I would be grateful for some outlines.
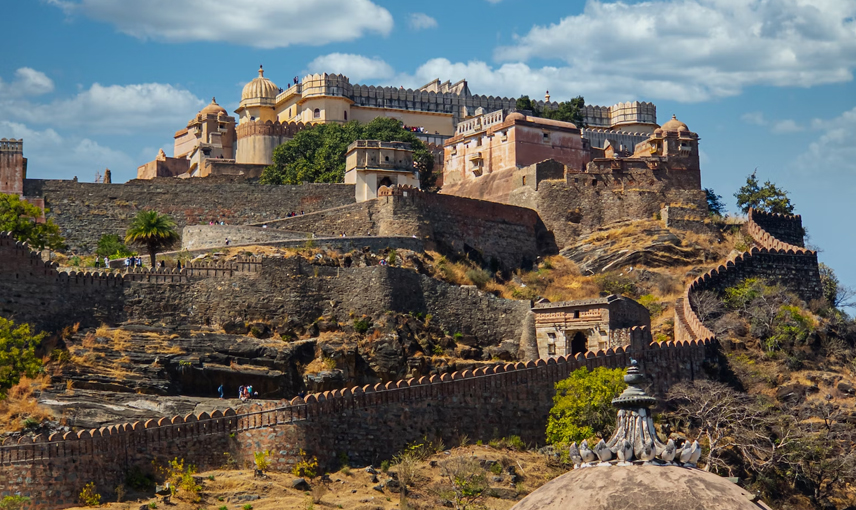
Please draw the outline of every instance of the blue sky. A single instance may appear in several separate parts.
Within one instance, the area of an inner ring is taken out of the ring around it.
[[[243,84],[255,77],[258,65],[263,63],[268,77],[281,86],[309,71],[343,72],[355,83],[419,86],[433,79],[468,80],[474,94],[541,97],[548,88],[554,101],[582,95],[591,103],[607,105],[630,100],[654,101],[661,124],[674,113],[701,136],[703,183],[723,195],[733,212],[733,193],[756,167],[760,179],[769,179],[788,190],[823,260],[834,268],[845,283],[856,287],[856,266],[850,262],[856,243],[848,225],[856,216],[856,89],[852,80],[856,59],[856,0],[693,0],[611,1],[435,0],[431,2],[368,0],[24,0],[5,5],[0,64],[0,137],[24,138],[30,177],[91,179],[109,166],[116,182],[134,177],[137,166],[154,158],[159,148],[172,153],[172,136],[213,96],[230,111],[236,107]]]

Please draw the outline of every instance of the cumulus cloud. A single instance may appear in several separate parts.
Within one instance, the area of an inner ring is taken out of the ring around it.
[[[856,107],[832,119],[815,119],[811,125],[819,130],[819,135],[809,143],[808,150],[797,159],[797,168],[810,172],[814,175],[828,178],[834,175],[847,174],[850,183],[855,182],[851,179],[856,173],[856,146],[852,142],[856,137]]]
[[[651,97],[668,98],[684,101],[700,101],[739,94],[744,87],[758,85],[810,87],[814,85],[850,81],[856,60],[856,2],[835,0],[782,0],[775,2],[759,0],[654,0],[636,3],[589,0],[581,14],[567,17],[555,24],[534,27],[522,36],[515,36],[514,43],[496,48],[494,56],[499,62],[527,62],[535,59],[564,62],[558,73],[567,76],[584,76],[605,85],[617,80],[630,80],[639,83],[638,91]]]
[[[788,119],[784,120],[778,121],[772,125],[771,130],[773,133],[782,134],[789,134],[804,131],[805,128],[792,119]]]
[[[88,132],[119,134],[138,133],[142,130],[171,129],[183,126],[205,103],[185,89],[168,84],[156,83],[106,86],[96,83],[71,98],[58,99],[47,103],[36,103],[26,100],[15,99],[0,100],[0,114],[31,124],[53,124],[84,129]]]
[[[422,30],[426,29],[435,28],[438,26],[436,19],[424,13],[411,13],[409,16],[409,26],[414,30]]]
[[[0,138],[9,138],[24,139],[24,149],[28,162],[28,176],[34,178],[70,178],[76,174],[83,182],[93,180],[96,172],[103,172],[106,167],[114,170],[114,178],[117,169],[126,174],[137,167],[127,154],[102,145],[86,137],[63,136],[51,128],[40,130],[33,129],[24,124],[2,120],[0,124]]]
[[[12,82],[6,84],[0,77],[0,98],[5,97],[18,97],[30,95],[34,96],[48,93],[54,90],[54,83],[48,76],[41,72],[28,67],[23,67],[16,70],[14,74],[14,78]]]
[[[758,111],[753,112],[748,112],[742,115],[741,118],[745,123],[753,125],[763,126],[767,124],[767,122],[763,113]]]
[[[59,6],[70,16],[81,15],[113,25],[120,31],[133,37],[171,42],[204,41],[215,41],[262,48],[276,48],[297,45],[323,45],[328,43],[354,40],[368,33],[389,34],[393,26],[393,18],[389,11],[368,0],[312,0],[308,1],[256,0],[150,0],[134,2],[123,0],[49,0],[53,4]]]
[[[438,58],[427,61],[413,73],[397,75],[395,79],[389,81],[390,86],[402,84],[408,87],[418,87],[436,78],[455,80],[467,78],[472,94],[497,95],[511,97],[528,95],[534,99],[542,99],[549,89],[552,100],[563,101],[579,95],[584,95],[587,103],[611,105],[616,102],[636,99],[642,97],[677,97],[683,90],[680,86],[666,81],[656,81],[627,77],[607,79],[602,75],[582,74],[571,68],[550,66],[532,67],[525,63],[506,63],[499,66],[493,66],[483,61],[453,62],[444,58]]]
[[[365,80],[387,80],[395,75],[394,69],[383,60],[377,57],[369,57],[353,54],[333,53],[315,58],[307,67],[307,73],[333,73],[344,74],[350,78],[351,83],[361,83]]]

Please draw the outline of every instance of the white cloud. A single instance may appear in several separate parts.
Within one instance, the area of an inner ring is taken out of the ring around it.
[[[438,26],[436,19],[424,13],[411,13],[409,16],[409,26],[414,30],[420,30],[434,28]]]
[[[130,174],[137,166],[128,155],[123,152],[106,147],[88,138],[74,137],[64,137],[51,128],[39,131],[22,124],[1,120],[0,125],[0,138],[9,138],[24,139],[24,152],[28,160],[28,178],[70,178],[76,174],[81,181],[93,181],[97,171],[103,174],[105,168],[111,168],[115,180],[118,171],[124,174]]]
[[[0,114],[32,124],[56,124],[69,127],[82,128],[88,132],[119,134],[127,134],[148,130],[161,129],[174,130],[184,125],[205,103],[187,90],[168,84],[156,83],[106,86],[96,83],[71,98],[53,100],[49,103],[39,103],[18,99],[0,99]]]
[[[636,3],[589,0],[581,14],[564,18],[556,24],[534,27],[524,35],[515,37],[515,43],[495,49],[495,58],[501,62],[525,62],[535,59],[563,61],[567,66],[559,68],[556,74],[611,86],[614,81],[630,80],[637,83],[636,91],[652,98],[668,98],[683,101],[700,101],[739,94],[744,87],[758,85],[811,87],[820,84],[851,81],[856,61],[856,3],[852,0],[781,0],[774,2],[763,0],[654,0]]]
[[[742,115],[741,118],[745,123],[754,125],[763,126],[767,124],[767,122],[763,113],[758,111],[753,112],[748,112]]]
[[[811,172],[818,177],[828,178],[834,175],[847,174],[849,183],[854,183],[853,178],[856,174],[856,146],[852,142],[856,137],[856,107],[833,119],[821,120],[816,118],[812,125],[820,131],[820,135],[809,143],[808,150],[797,159],[796,168]]]
[[[16,70],[14,80],[7,84],[0,78],[0,98],[5,97],[19,97],[29,95],[41,95],[53,91],[54,87],[54,83],[48,76],[41,72],[28,67],[23,67]]]
[[[73,1],[49,0],[71,16],[78,14],[114,25],[121,32],[144,40],[151,39],[172,42],[201,41],[215,41],[262,48],[276,48],[297,45],[323,45],[328,43],[354,40],[368,33],[389,34],[393,26],[393,19],[388,10],[368,0],[314,0],[310,1],[256,0],[151,0],[130,2],[126,0],[79,0]]]
[[[543,99],[546,91],[550,91],[551,99],[555,101],[567,100],[578,95],[583,95],[587,103],[612,105],[616,102],[636,99],[642,97],[662,97],[677,98],[685,91],[678,85],[665,81],[661,82],[628,77],[607,79],[604,75],[582,74],[569,67],[531,67],[524,63],[506,63],[496,67],[482,61],[452,62],[444,58],[428,60],[412,74],[402,74],[387,83],[391,85],[403,84],[408,87],[418,87],[436,78],[454,80],[467,79],[472,94],[478,94],[513,97],[528,95],[534,99]]]
[[[369,57],[353,54],[333,53],[315,58],[307,67],[307,73],[331,73],[343,74],[349,77],[351,83],[361,83],[366,79],[385,80],[392,78],[395,73],[392,67],[383,60],[377,57]]]
[[[789,134],[804,131],[805,129],[804,127],[798,124],[794,120],[790,119],[786,119],[774,123],[771,129],[772,133],[783,134]]]

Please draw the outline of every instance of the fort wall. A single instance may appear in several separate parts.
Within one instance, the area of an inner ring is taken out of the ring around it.
[[[556,253],[557,249],[551,235],[535,211],[519,207],[447,195],[433,194],[412,190],[406,195],[381,196],[377,199],[305,215],[268,222],[268,227],[283,230],[352,236],[368,235],[390,237],[413,236],[424,241],[427,247],[448,255],[464,255],[490,265],[492,258],[498,267],[511,268],[531,265],[539,255]]]
[[[53,264],[42,261],[37,253],[6,235],[0,235],[0,315],[18,322],[29,322],[39,329],[56,330],[78,322],[85,328],[102,324],[115,325],[125,321],[212,324],[222,324],[232,320],[265,321],[292,317],[307,325],[321,316],[335,317],[341,323],[350,322],[351,314],[377,316],[389,311],[432,314],[434,322],[443,328],[475,337],[479,346],[499,345],[506,341],[518,345],[526,341],[530,303],[526,301],[505,300],[472,288],[450,285],[407,269],[385,266],[342,268],[314,266],[296,259],[242,259],[227,263],[190,264],[179,272],[139,270],[121,274],[109,273],[59,272]]]
[[[588,173],[566,173],[566,180],[546,180],[537,182],[537,192],[533,187],[525,186],[511,192],[509,203],[537,211],[546,226],[552,233],[558,246],[564,246],[579,236],[615,222],[654,218],[666,204],[678,203],[694,205],[701,210],[706,210],[705,193],[699,189],[687,188],[679,183],[683,177],[678,171],[657,170],[641,174],[625,173],[594,174]]]
[[[17,443],[0,445],[0,494],[19,493],[32,498],[32,510],[57,509],[77,505],[76,496],[84,485],[94,481],[99,492],[107,494],[124,479],[126,472],[135,466],[148,471],[152,461],[164,462],[178,456],[204,470],[220,467],[227,452],[240,463],[251,461],[254,451],[271,450],[272,469],[285,472],[298,461],[300,449],[317,457],[323,466],[334,466],[340,454],[346,454],[354,465],[376,464],[400,451],[407,443],[426,437],[439,438],[449,445],[465,433],[472,440],[487,441],[495,437],[518,435],[526,442],[543,444],[545,422],[551,406],[555,384],[578,368],[626,368],[631,356],[638,360],[651,379],[653,391],[661,393],[676,381],[704,377],[703,367],[715,347],[711,342],[683,342],[645,345],[638,334],[630,347],[580,354],[576,356],[492,366],[475,370],[325,392],[266,406],[254,412],[227,410],[110,426],[81,432],[21,439]]]
[[[64,180],[47,180],[27,179],[24,185],[25,195],[44,197],[49,212],[47,216],[60,226],[61,232],[73,252],[93,252],[102,234],[116,234],[123,235],[129,223],[139,210],[155,210],[170,215],[180,228],[222,220],[229,224],[246,224],[284,217],[290,212],[311,212],[340,206],[355,202],[353,185],[337,184],[321,184],[269,186],[256,184],[245,180],[223,177],[202,179],[173,179],[133,180],[124,184],[83,183]]]
[[[715,340],[715,335],[699,318],[694,308],[694,295],[706,291],[721,294],[726,288],[734,286],[749,278],[761,278],[785,287],[807,302],[823,297],[816,252],[801,247],[802,228],[799,216],[770,215],[749,210],[747,229],[757,245],[750,250],[739,255],[733,260],[710,271],[689,284],[676,304],[675,340]],[[773,236],[758,223],[758,219],[772,226],[778,234],[789,240],[798,241],[799,245],[787,243]]]

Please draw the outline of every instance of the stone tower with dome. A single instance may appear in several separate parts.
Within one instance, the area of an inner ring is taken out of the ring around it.
[[[264,77],[264,71],[261,65],[258,71],[258,76],[244,86],[239,107],[234,111],[238,115],[239,123],[237,130],[237,149],[235,155],[236,164],[262,164],[267,165],[272,163],[273,150],[293,136],[286,127],[278,122],[275,108],[277,95],[281,91],[272,81]]]

